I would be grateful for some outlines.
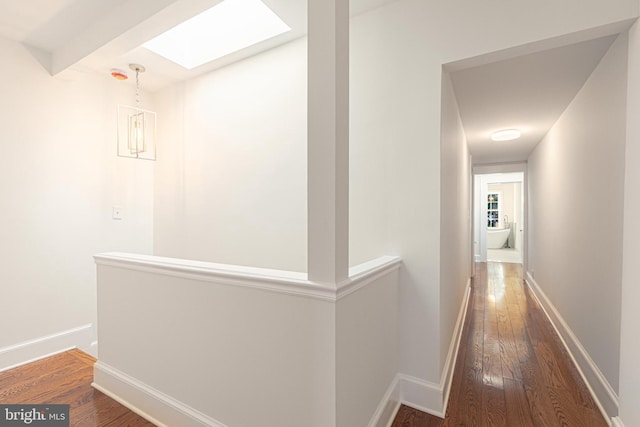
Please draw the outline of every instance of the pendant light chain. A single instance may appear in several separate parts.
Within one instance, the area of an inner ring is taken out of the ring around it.
[[[140,100],[139,91],[139,70],[140,69],[136,68],[136,109],[140,110],[139,109]]]
[[[140,84],[140,74],[146,71],[145,67],[139,64],[131,63],[128,68],[135,73],[135,105],[130,104],[129,106],[118,105],[118,156],[156,161],[156,146],[155,142],[156,120],[156,112],[143,110],[141,105],[142,95],[142,90]],[[124,75],[124,71],[120,74]]]
[[[140,108],[140,94],[139,77],[140,73],[144,73],[146,70],[144,66],[137,64],[130,64],[129,67],[131,70],[135,71],[136,75],[136,93],[135,97],[136,105],[136,109],[139,110]]]

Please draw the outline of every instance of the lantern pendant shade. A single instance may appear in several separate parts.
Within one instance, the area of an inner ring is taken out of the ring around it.
[[[118,147],[117,152],[118,156],[150,160],[156,160],[156,155],[155,133],[156,123],[156,113],[154,112],[130,106],[118,105]]]
[[[144,130],[145,124],[144,112],[139,112],[129,116],[128,131],[129,132],[128,139],[128,148],[131,153],[137,155],[146,151]]]

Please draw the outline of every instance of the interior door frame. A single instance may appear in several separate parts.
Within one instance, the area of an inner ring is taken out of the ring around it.
[[[519,163],[498,164],[484,165],[473,165],[472,170],[473,179],[472,177],[473,186],[472,193],[475,197],[471,207],[472,210],[471,215],[472,219],[476,213],[476,203],[482,200],[482,189],[483,185],[477,177],[488,175],[514,173],[522,173],[523,215],[522,257],[523,273],[528,271],[528,186],[527,162],[521,162]],[[477,221],[480,225],[480,241],[475,242],[476,230],[476,220],[472,220],[472,227],[471,251],[472,255],[471,260],[472,266],[475,262],[475,244],[481,245],[484,244],[484,251],[480,248],[481,258],[483,253],[486,261],[486,237],[482,238],[486,233],[486,222],[479,220]],[[482,214],[482,202],[478,206]],[[478,189],[480,193],[478,201],[476,198],[478,197]],[[484,208],[486,218],[486,203]],[[486,199],[486,185],[484,191]],[[482,187],[477,188],[478,184]]]

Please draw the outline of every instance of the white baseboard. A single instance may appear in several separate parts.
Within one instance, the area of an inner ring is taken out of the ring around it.
[[[56,354],[74,348],[79,348],[85,350],[89,349],[92,341],[92,324],[82,326],[31,340],[5,347],[0,349],[0,372]]]
[[[398,381],[398,376],[396,376],[389,386],[387,390],[370,421],[367,427],[390,427],[401,404],[399,396]]]
[[[527,272],[526,282],[556,331],[568,352],[601,412],[606,420],[611,420],[618,415],[618,396],[579,340],[529,272]]]
[[[411,407],[438,417],[444,418],[444,406],[443,402],[444,392],[440,384],[435,383],[423,380],[418,378],[403,374],[398,374],[398,385],[400,400],[401,403]]]
[[[389,387],[370,422],[368,427],[389,427],[393,421],[400,405],[403,404],[438,417],[443,418],[445,414],[458,352],[467,310],[470,293],[470,287],[471,279],[469,278],[466,285],[465,294],[458,315],[453,335],[439,384],[427,381],[401,373],[397,374],[394,380]]]
[[[225,425],[177,400],[98,360],[94,366],[94,378],[93,387],[107,395],[154,424],[160,427],[172,426],[191,427],[209,426],[214,427],[226,427]]]
[[[375,413],[367,427],[390,427],[393,422],[400,405],[403,404],[418,410],[443,418],[444,414],[442,400],[444,393],[440,385],[407,375],[398,373],[390,385]]]
[[[611,421],[612,422],[611,426],[614,427],[625,427],[623,423],[619,417],[613,417]]]
[[[446,412],[455,367],[464,325],[466,317],[470,293],[471,278],[469,278],[466,285],[465,292],[462,303],[460,307],[453,335],[448,352],[441,378],[440,384],[443,391],[442,411],[443,417]]]

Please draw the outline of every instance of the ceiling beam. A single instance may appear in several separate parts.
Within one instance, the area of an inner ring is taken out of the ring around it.
[[[54,76],[74,65],[89,55],[164,9],[180,0],[129,0],[120,4],[96,21],[87,26],[84,30],[74,36],[60,47],[51,52],[51,60],[47,70]],[[43,63],[44,67],[48,65]]]

